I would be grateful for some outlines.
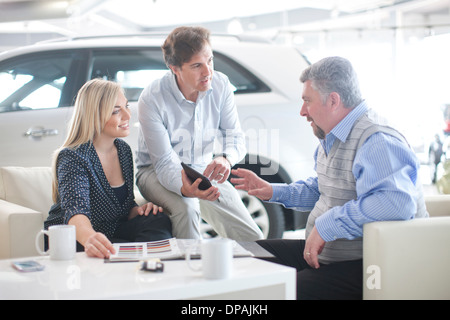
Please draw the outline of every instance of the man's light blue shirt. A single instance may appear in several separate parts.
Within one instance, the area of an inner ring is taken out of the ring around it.
[[[228,78],[222,73],[215,71],[212,78],[211,88],[205,92],[200,92],[197,101],[188,101],[179,89],[174,75],[169,70],[168,73],[160,79],[155,81],[142,92],[138,104],[138,114],[140,125],[138,148],[136,160],[137,167],[153,165],[159,181],[166,189],[181,195],[181,161],[191,165],[201,172],[211,161],[214,154],[225,153],[228,159],[232,165],[240,161],[245,155],[246,151],[244,134],[241,129],[232,88]]]
[[[352,171],[356,181],[357,199],[347,202],[344,206],[334,207],[315,220],[315,225],[322,238],[326,241],[331,241],[339,238],[352,239],[362,236],[364,223],[383,220],[404,220],[413,218],[416,211],[414,196],[417,192],[415,186],[418,176],[419,164],[417,158],[407,144],[388,134],[378,132],[369,137],[356,154],[353,165]],[[302,211],[311,211],[320,196],[317,177],[311,177],[304,181],[301,180],[288,185],[284,184],[272,184],[273,190],[273,196],[270,202],[278,202],[289,208],[293,208]],[[345,142],[356,120],[368,110],[367,104],[363,101],[342,120],[320,143],[327,155],[337,139]],[[314,158],[317,162],[317,149]]]

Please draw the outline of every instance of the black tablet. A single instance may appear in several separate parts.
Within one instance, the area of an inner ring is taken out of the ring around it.
[[[192,183],[196,181],[199,178],[203,179],[202,180],[198,187],[201,190],[205,190],[211,187],[212,185],[209,179],[197,171],[193,169],[184,163],[182,162],[181,164],[186,174]]]

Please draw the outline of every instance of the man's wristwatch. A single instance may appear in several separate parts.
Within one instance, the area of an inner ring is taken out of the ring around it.
[[[219,153],[218,155],[217,153],[214,157],[214,158],[221,157],[225,158],[228,162],[230,165],[231,168],[232,166],[232,165],[229,159],[228,158],[226,153]]]

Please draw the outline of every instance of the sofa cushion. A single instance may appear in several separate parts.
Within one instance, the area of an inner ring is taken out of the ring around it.
[[[50,167],[2,167],[0,170],[0,199],[20,205],[37,211],[43,213],[44,219],[46,218],[53,202],[52,199],[52,175]]]
[[[37,234],[43,227],[44,220],[43,218],[43,214],[32,209],[9,202],[0,199],[0,259],[15,258],[39,255],[35,247],[35,239]],[[41,248],[43,248],[43,240],[41,236]]]
[[[364,299],[421,299],[442,299],[446,300],[450,299],[450,277],[448,276],[450,268],[450,251],[448,247],[450,240],[450,217],[434,217],[422,219],[415,219],[404,221],[382,221],[364,224],[363,257],[364,271]]]
[[[425,200],[428,213],[432,217],[446,216],[450,216],[450,194],[440,194],[438,195],[431,195],[425,196]]]

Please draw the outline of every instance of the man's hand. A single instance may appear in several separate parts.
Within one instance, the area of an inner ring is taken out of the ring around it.
[[[218,199],[220,195],[219,191],[217,187],[212,186],[206,190],[200,190],[198,187],[202,180],[200,178],[195,181],[192,184],[190,180],[187,176],[184,170],[182,170],[182,183],[181,192],[183,196],[188,197],[195,197],[201,199],[210,201],[214,201]]]
[[[240,168],[236,170],[232,170],[232,174],[240,178],[233,178],[229,181],[234,184],[236,189],[245,190],[251,195],[255,196],[264,201],[270,200],[273,195],[273,191],[272,187],[269,183],[264,180],[260,178],[253,172],[249,170]]]
[[[305,243],[304,258],[311,267],[316,269],[320,267],[318,260],[318,255],[321,253],[324,246],[326,242],[322,239],[315,226],[312,230]]]
[[[220,184],[225,182],[228,178],[230,174],[231,168],[231,166],[229,162],[226,158],[220,156],[213,159],[213,160],[206,168],[203,174],[204,176],[208,177],[211,181],[215,180],[216,182]]]

